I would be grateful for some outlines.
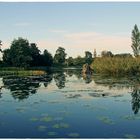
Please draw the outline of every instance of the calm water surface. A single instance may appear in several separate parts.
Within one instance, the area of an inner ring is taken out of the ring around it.
[[[0,137],[3,138],[140,138],[140,115],[139,111],[140,105],[140,82],[138,78],[108,78],[97,76],[84,75],[82,76],[78,70],[68,70],[64,71],[56,72],[40,77],[30,77],[4,76],[0,78],[0,85],[1,89],[0,96]]]

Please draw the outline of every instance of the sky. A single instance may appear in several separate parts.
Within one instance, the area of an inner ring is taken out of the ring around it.
[[[89,51],[93,53],[94,49],[96,49],[98,55],[101,51],[106,50],[112,51],[114,54],[119,53],[133,53],[131,47],[131,33],[134,26],[136,23],[140,28],[140,2],[98,2],[100,3],[94,2],[46,2],[38,3],[32,2],[28,3],[16,2],[12,3],[4,2],[0,2],[0,38],[3,42],[2,49],[9,48],[12,40],[21,37],[29,40],[30,43],[36,43],[39,49],[42,50],[46,49],[54,55],[56,50],[59,46],[64,47],[68,56],[72,56],[75,57],[79,55],[84,56],[84,51]]]

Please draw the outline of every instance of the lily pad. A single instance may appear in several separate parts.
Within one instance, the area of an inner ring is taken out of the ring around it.
[[[50,122],[54,119],[50,116],[47,116],[42,118],[41,117],[40,121],[46,122]]]
[[[111,125],[115,124],[110,118],[106,117],[100,117],[99,120],[106,124],[110,124]]]
[[[38,130],[41,131],[45,131],[47,127],[43,125],[39,125],[41,126],[38,126]]]
[[[48,132],[49,137],[50,136],[54,136],[57,135],[57,132]]]
[[[77,133],[69,133],[68,136],[71,137],[75,138],[81,136]]]
[[[29,120],[34,121],[38,121],[40,119],[33,117]]]
[[[127,138],[131,139],[136,138],[136,136],[131,134],[125,134],[124,136]]]
[[[60,128],[69,128],[69,124],[65,123],[59,123],[55,124],[51,127],[59,129]]]

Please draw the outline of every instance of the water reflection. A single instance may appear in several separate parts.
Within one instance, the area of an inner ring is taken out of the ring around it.
[[[4,77],[3,80],[4,87],[10,90],[13,97],[15,99],[21,100],[26,99],[31,95],[36,93],[38,88],[40,87],[40,85],[39,81],[33,80],[32,78],[26,77],[17,77],[13,76],[15,77],[11,76],[13,77]]]
[[[66,77],[64,73],[62,72],[58,72],[60,73],[55,73],[53,77],[56,83],[56,86],[60,89],[64,88],[65,87]]]
[[[82,77],[83,75],[83,79],[84,79],[86,84],[88,84],[92,82],[92,75],[90,74],[83,74]]]
[[[75,90],[73,88],[72,94],[66,94],[64,95],[68,98],[73,98],[71,97],[81,98],[81,92],[89,93],[88,94],[89,96],[94,98],[99,97],[105,97],[110,96],[110,92],[104,92],[100,89],[96,90],[92,87],[93,85],[92,80],[95,84],[99,86],[106,87],[110,90],[117,89],[120,94],[124,88],[129,90],[131,91],[132,89],[131,97],[132,95],[131,105],[132,103],[132,109],[135,115],[139,112],[140,106],[140,91],[139,80],[136,80],[136,78],[129,78],[131,79],[125,78],[115,78],[107,77],[107,78],[99,76],[86,75],[81,75],[81,71],[75,70],[69,69],[71,70],[68,70],[56,72],[51,73],[47,75],[41,76],[29,76],[25,77],[13,76],[7,76],[2,78],[3,85],[1,85],[0,90],[0,98],[2,98],[2,88],[9,89],[13,98],[19,100],[23,100],[28,98],[32,95],[37,93],[38,88],[43,84],[46,89],[46,91],[50,83],[54,82],[58,89],[63,89],[65,88],[67,79],[71,78],[76,77],[76,80],[75,85],[81,86],[79,85],[81,85],[80,81],[78,84],[79,79],[82,79],[85,84],[85,85],[89,85],[90,89],[90,90],[84,89],[86,90],[78,89]],[[115,97],[119,97],[123,96],[118,94],[116,95],[112,95]],[[76,94],[75,91],[80,92]],[[70,91],[66,91],[64,92],[68,92]]]
[[[135,86],[134,85],[133,90],[131,94],[132,98],[132,109],[135,115],[136,114],[139,112],[140,106],[140,87],[139,86]]]

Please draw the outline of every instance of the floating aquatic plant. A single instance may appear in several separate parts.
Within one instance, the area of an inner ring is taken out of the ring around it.
[[[112,125],[115,124],[110,118],[106,117],[100,117],[99,120],[100,120],[104,123]]]
[[[65,123],[59,123],[55,124],[51,127],[56,128],[58,129],[59,128],[69,128],[69,124]]]
[[[41,117],[40,121],[49,122],[53,120],[54,119],[50,116],[47,116],[42,118]]]
[[[124,119],[127,120],[140,120],[140,115],[132,116],[134,115],[126,115],[121,117]]]
[[[26,112],[25,111],[25,109],[21,108],[17,108],[16,111],[20,113]]]
[[[69,133],[68,136],[71,137],[75,138],[81,136],[77,133]]]
[[[41,131],[45,131],[47,127],[43,125],[39,125],[41,126],[38,126],[38,130]]]
[[[55,121],[59,121],[63,120],[63,117],[58,117],[54,118]]]
[[[33,117],[29,120],[34,121],[38,121],[40,119]]]
[[[131,139],[136,138],[136,136],[131,134],[125,134],[124,137]]]
[[[47,133],[49,136],[53,136],[57,135],[57,132],[49,132]]]

